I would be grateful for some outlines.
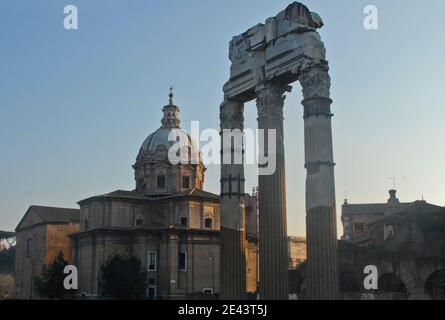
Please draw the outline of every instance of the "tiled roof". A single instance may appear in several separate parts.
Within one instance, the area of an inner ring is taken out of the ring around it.
[[[36,206],[34,205],[29,208],[37,213],[42,219],[43,221],[48,222],[60,222],[79,221],[80,217],[80,209],[66,208],[53,207],[41,206]]]
[[[146,196],[142,193],[141,193],[134,191],[117,190],[100,196],[98,197],[108,197],[112,198],[114,197],[127,198],[142,199],[146,199]]]
[[[388,203],[371,203],[369,204],[346,204],[342,205],[342,215],[358,215],[379,214],[383,215],[388,208]],[[408,207],[412,203],[401,203],[396,207],[400,210],[403,210]]]
[[[422,201],[418,200],[420,201],[415,201],[411,203],[407,203],[407,204],[403,209],[399,211],[399,213],[404,214],[415,213],[413,214],[430,213],[443,213],[445,212],[445,208],[443,207],[431,204],[425,201]]]
[[[178,197],[195,197],[217,201],[220,199],[219,195],[204,191],[196,188],[191,189],[175,193],[167,194],[145,195],[145,194],[134,191],[117,190],[103,195],[95,196],[79,201],[79,204],[85,201],[96,198],[116,198],[134,200],[138,200],[155,201],[159,200],[170,199]]]
[[[199,197],[212,199],[216,200],[220,200],[220,196],[216,194],[212,193],[202,190],[194,188],[192,189],[177,193],[179,194],[177,195],[186,196],[195,196]]]
[[[436,205],[430,204],[425,201],[413,201],[415,202],[409,203],[401,210],[391,215],[380,218],[371,224],[378,224],[384,222],[392,222],[416,219],[420,219],[424,221],[436,221],[434,217],[445,217],[445,208]]]
[[[44,223],[65,223],[73,221],[79,222],[80,218],[80,209],[66,208],[54,207],[31,205],[25,214],[20,221],[16,229],[16,231],[20,229],[22,223],[30,212],[34,212]]]

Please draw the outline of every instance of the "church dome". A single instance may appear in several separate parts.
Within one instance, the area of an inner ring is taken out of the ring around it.
[[[205,169],[202,163],[199,147],[188,133],[180,127],[179,113],[180,111],[179,107],[173,104],[173,95],[170,91],[169,98],[169,104],[163,107],[163,117],[161,121],[161,127],[147,137],[143,143],[140,149],[134,166],[136,183],[136,190],[147,193],[169,193],[186,189],[197,188],[202,189],[204,176],[203,175]]]
[[[170,91],[169,98],[169,104],[163,107],[162,112],[163,110],[164,115],[161,121],[162,126],[146,138],[141,147],[139,153],[139,157],[148,158],[162,154],[168,156],[168,150],[176,144],[176,148],[179,148],[183,151],[178,154],[182,163],[193,162],[201,162],[199,148],[188,133],[180,127],[179,113],[180,111],[179,107],[173,104],[173,93]]]
[[[180,142],[180,146],[183,147],[189,148],[191,155],[187,156],[198,155],[199,157],[199,149],[194,141],[190,135],[184,130],[180,128],[167,128],[161,127],[147,137],[140,148],[140,152],[145,156],[149,156],[154,154],[158,151],[163,149],[168,151],[177,141],[171,138],[176,137]]]

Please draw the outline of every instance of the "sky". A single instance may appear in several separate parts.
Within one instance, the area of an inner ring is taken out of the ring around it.
[[[219,106],[223,98],[222,87],[229,77],[228,45],[231,38],[284,9],[291,2],[275,0],[184,0],[47,0],[43,1],[3,0],[0,8],[0,229],[13,230],[30,205],[77,207],[76,202],[87,197],[119,189],[134,190],[133,165],[143,140],[160,126],[161,108],[167,103],[170,84],[174,86],[175,102],[181,109],[182,127],[189,131],[191,121],[199,120],[201,128],[219,128]],[[302,2],[322,17],[325,25],[320,31],[330,64],[334,147],[338,228],[341,236],[340,212],[345,195],[350,203],[386,202],[394,177],[399,199],[403,201],[425,200],[438,205],[445,205],[445,130],[444,63],[445,37],[440,24],[445,7],[443,0],[416,1],[412,0],[308,0]],[[305,184],[302,95],[300,85],[296,82],[286,100],[284,113],[288,231],[288,235],[305,235]],[[79,30],[64,30],[64,7],[72,3],[78,7]],[[378,30],[365,30],[363,8],[369,4],[376,5],[379,16]],[[219,166],[209,164],[205,178],[205,189],[219,194]],[[257,128],[255,103],[250,101],[245,108],[245,127]],[[250,164],[246,169],[246,191],[257,185],[256,167]]]

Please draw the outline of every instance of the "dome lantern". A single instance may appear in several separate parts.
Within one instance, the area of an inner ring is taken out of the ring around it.
[[[163,107],[162,111],[163,111],[164,115],[161,121],[162,125],[162,128],[180,128],[179,124],[180,124],[179,114],[180,110],[173,102],[173,87],[170,88],[169,100],[169,104]]]

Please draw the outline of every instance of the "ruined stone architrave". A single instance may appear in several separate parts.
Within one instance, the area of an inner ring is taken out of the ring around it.
[[[259,129],[277,129],[276,153],[277,157],[276,170],[272,175],[259,177],[260,221],[259,225],[260,267],[260,279],[259,290],[261,299],[288,299],[287,268],[287,232],[283,121],[282,110],[286,91],[290,90],[289,84],[300,80],[304,97],[305,145],[305,166],[307,170],[306,193],[308,270],[308,296],[312,299],[336,299],[339,294],[334,178],[330,106],[332,102],[329,93],[330,83],[324,45],[317,31],[323,24],[321,18],[299,2],[294,2],[277,15],[233,38],[230,43],[229,56],[231,63],[229,80],[224,86],[224,101],[221,107],[221,128],[228,128],[224,114],[232,114],[235,107],[237,114],[242,113],[244,102],[257,99]],[[239,240],[244,229],[242,197],[239,193],[244,189],[244,173],[242,165],[221,165],[221,227],[223,231],[221,265],[221,299],[243,299],[245,292],[245,267],[243,245]],[[238,123],[230,128],[243,128],[243,123],[241,115]],[[231,148],[225,148],[221,152],[237,152]]]

